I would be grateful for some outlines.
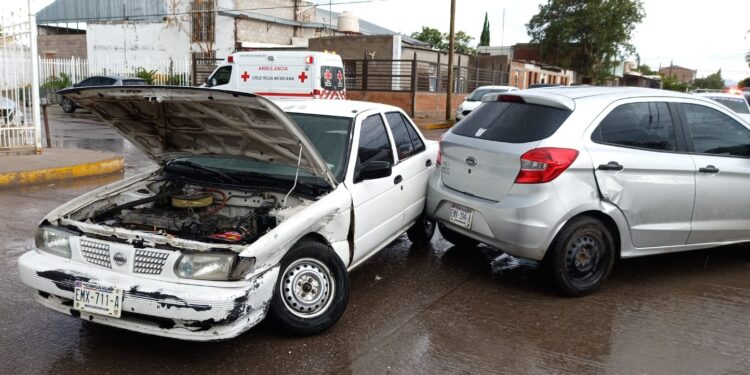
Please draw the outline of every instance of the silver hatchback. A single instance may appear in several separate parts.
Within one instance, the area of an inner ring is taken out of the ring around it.
[[[750,199],[746,196],[750,181],[750,129],[730,110],[706,99],[666,91],[634,88],[560,87],[528,90],[499,95],[496,100],[484,103],[442,137],[438,169],[429,182],[426,210],[427,215],[437,220],[442,234],[448,241],[460,246],[472,246],[481,242],[518,257],[547,262],[558,289],[569,295],[584,295],[598,287],[608,276],[615,259],[706,248],[750,240]]]

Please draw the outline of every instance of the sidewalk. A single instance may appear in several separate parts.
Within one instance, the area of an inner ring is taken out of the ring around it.
[[[124,165],[122,156],[112,153],[80,149],[58,148],[45,148],[40,155],[0,155],[0,189],[4,188],[47,183],[54,181],[58,181],[83,177],[103,175],[123,172]]]

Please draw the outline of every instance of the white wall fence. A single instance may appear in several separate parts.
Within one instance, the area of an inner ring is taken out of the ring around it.
[[[38,144],[37,132],[34,121],[31,91],[32,79],[32,67],[31,34],[28,22],[13,23],[7,22],[3,19],[0,23],[2,30],[0,37],[0,152],[20,150],[34,150]]]
[[[88,77],[97,75],[120,76],[136,76],[139,72],[146,73],[152,80],[151,85],[172,85],[187,86],[191,84],[191,68],[192,60],[188,57],[176,60],[132,59],[124,60],[120,58],[93,59],[72,58],[68,59],[48,59],[40,58],[40,82],[43,87],[53,86],[61,80],[67,81],[71,84],[79,82]]]

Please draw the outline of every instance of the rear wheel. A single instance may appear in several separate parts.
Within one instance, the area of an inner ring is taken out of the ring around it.
[[[445,239],[449,242],[459,247],[468,248],[472,248],[478,246],[478,241],[459,233],[447,228],[444,224],[438,224],[440,232]]]
[[[550,249],[549,260],[553,279],[560,292],[570,296],[581,296],[591,293],[607,278],[613,266],[615,257],[615,243],[612,235],[603,223],[591,217],[580,217],[573,220],[565,226],[558,235]]]
[[[270,317],[280,328],[289,333],[303,335],[319,333],[330,327],[341,317],[347,306],[350,288],[348,274],[345,266],[339,257],[327,246],[319,242],[303,240],[296,244],[282,260],[279,278],[269,312]]]
[[[74,104],[70,99],[63,97],[61,104],[63,111],[67,113],[71,113],[75,112],[76,108]]]
[[[427,245],[431,240],[435,232],[436,224],[434,220],[429,219],[426,215],[422,214],[416,221],[414,225],[408,229],[407,236],[412,243],[416,245],[421,247]]]

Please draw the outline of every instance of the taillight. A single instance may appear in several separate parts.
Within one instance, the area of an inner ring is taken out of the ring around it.
[[[234,62],[234,58],[233,55],[229,55],[228,57],[227,55],[227,61],[228,63],[232,63]]]
[[[537,148],[524,153],[521,157],[521,168],[514,183],[525,184],[545,183],[552,181],[567,169],[576,159],[579,153],[577,150],[560,148]]]
[[[314,57],[312,56],[306,56],[304,60],[306,64],[313,64],[314,60]]]
[[[438,148],[436,160],[436,165],[441,165],[442,163],[442,155],[441,146],[443,135],[441,135],[438,140]]]

